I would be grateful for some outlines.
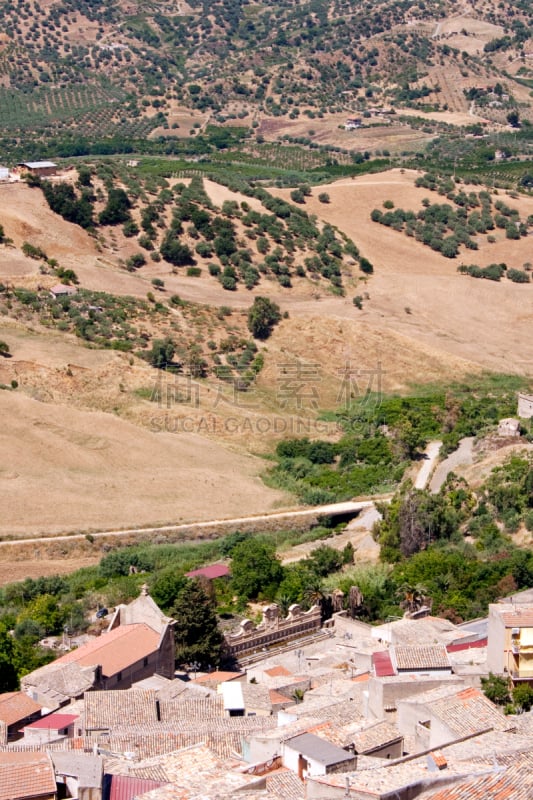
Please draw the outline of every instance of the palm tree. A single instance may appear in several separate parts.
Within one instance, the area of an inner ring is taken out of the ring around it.
[[[426,591],[425,587],[419,584],[414,585],[406,583],[397,590],[397,595],[403,598],[399,605],[402,609],[406,609],[410,614],[418,610],[427,602]]]
[[[304,591],[304,600],[310,607],[316,605],[321,608],[325,599],[325,595],[323,591],[322,581],[319,577],[314,575],[310,576],[309,580]]]

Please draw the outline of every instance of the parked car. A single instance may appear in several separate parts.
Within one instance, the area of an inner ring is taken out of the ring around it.
[[[107,608],[103,607],[105,608],[100,608],[96,613],[96,618],[99,619],[104,618],[109,613]]]

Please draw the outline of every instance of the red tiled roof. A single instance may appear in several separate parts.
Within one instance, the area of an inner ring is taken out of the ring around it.
[[[434,750],[430,754],[435,764],[439,769],[443,769],[447,767],[447,761],[443,753],[439,750]]]
[[[502,612],[500,617],[504,620],[505,627],[533,627],[533,607],[529,606],[522,606],[513,611]]]
[[[352,681],[355,682],[359,683],[366,682],[370,679],[370,672],[366,672],[352,678]]]
[[[74,722],[80,716],[68,714],[53,713],[34,722],[26,727],[32,729],[37,729],[60,730],[66,728]]]
[[[271,668],[264,671],[264,674],[270,677],[281,677],[290,676],[292,673],[283,666],[275,666]]]
[[[433,800],[530,800],[533,795],[533,773],[524,765],[518,763],[505,770],[495,770],[493,774],[465,780],[456,786],[436,791],[428,796]]]
[[[488,642],[487,637],[473,641],[471,641],[464,643],[449,644],[445,647],[448,653],[459,652],[475,648],[483,648],[487,646]]]
[[[275,690],[269,690],[270,701],[273,705],[289,703],[295,703],[285,696]]]
[[[200,684],[209,683],[220,683],[235,680],[243,677],[245,673],[241,672],[227,671],[220,671],[216,670],[212,672],[198,677],[191,682]]]
[[[451,669],[446,647],[442,644],[436,644],[434,645],[395,645],[393,649],[396,663],[398,671],[418,671]]]
[[[217,578],[229,576],[230,572],[228,566],[221,564],[215,564],[185,573],[188,578],[204,577],[210,580]]]
[[[41,711],[43,707],[23,692],[19,691],[0,694],[0,720],[4,721],[8,727]]]
[[[511,717],[507,717],[478,689],[471,686],[451,696],[446,696],[428,704],[432,713],[458,737],[471,735],[476,732],[490,729],[504,731],[510,731],[516,728],[516,723]]]
[[[115,775],[107,775],[105,780],[110,788],[108,796],[109,800],[131,800],[147,792],[165,785],[167,785],[161,782],[143,778]]]
[[[54,661],[50,664],[55,667],[56,665],[75,662],[82,666],[101,666],[103,676],[108,677],[116,674],[122,670],[148,656],[158,649],[160,635],[144,623],[137,623],[129,625],[121,626],[98,637]]]
[[[0,752],[0,800],[17,800],[28,797],[37,797],[56,793],[56,785],[54,769],[50,756],[46,753],[32,752],[10,752]]]
[[[395,672],[392,663],[389,651],[386,650],[373,653],[372,656],[372,663],[377,677],[383,677],[394,676]]]

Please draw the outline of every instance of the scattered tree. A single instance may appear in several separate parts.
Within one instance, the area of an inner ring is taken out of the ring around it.
[[[273,327],[281,320],[281,314],[279,306],[268,298],[259,296],[254,299],[254,302],[248,313],[248,328],[254,337],[260,339],[266,339],[271,335]]]
[[[215,666],[219,663],[222,636],[218,627],[217,618],[211,600],[197,580],[188,580],[178,596],[171,611],[171,616],[176,620],[175,631],[176,653],[176,660],[178,664],[189,664],[196,663],[201,667]]]

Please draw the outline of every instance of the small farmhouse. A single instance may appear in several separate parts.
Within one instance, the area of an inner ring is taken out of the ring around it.
[[[26,172],[39,177],[54,176],[57,172],[57,165],[51,161],[31,161],[29,162],[23,162],[18,164],[17,167],[19,172]]]
[[[57,284],[50,289],[50,294],[56,299],[62,297],[71,296],[77,293],[77,289],[74,287],[69,285],[63,284]]]
[[[344,124],[345,130],[354,130],[360,128],[362,125],[362,118],[358,117],[354,118],[348,118]]]

